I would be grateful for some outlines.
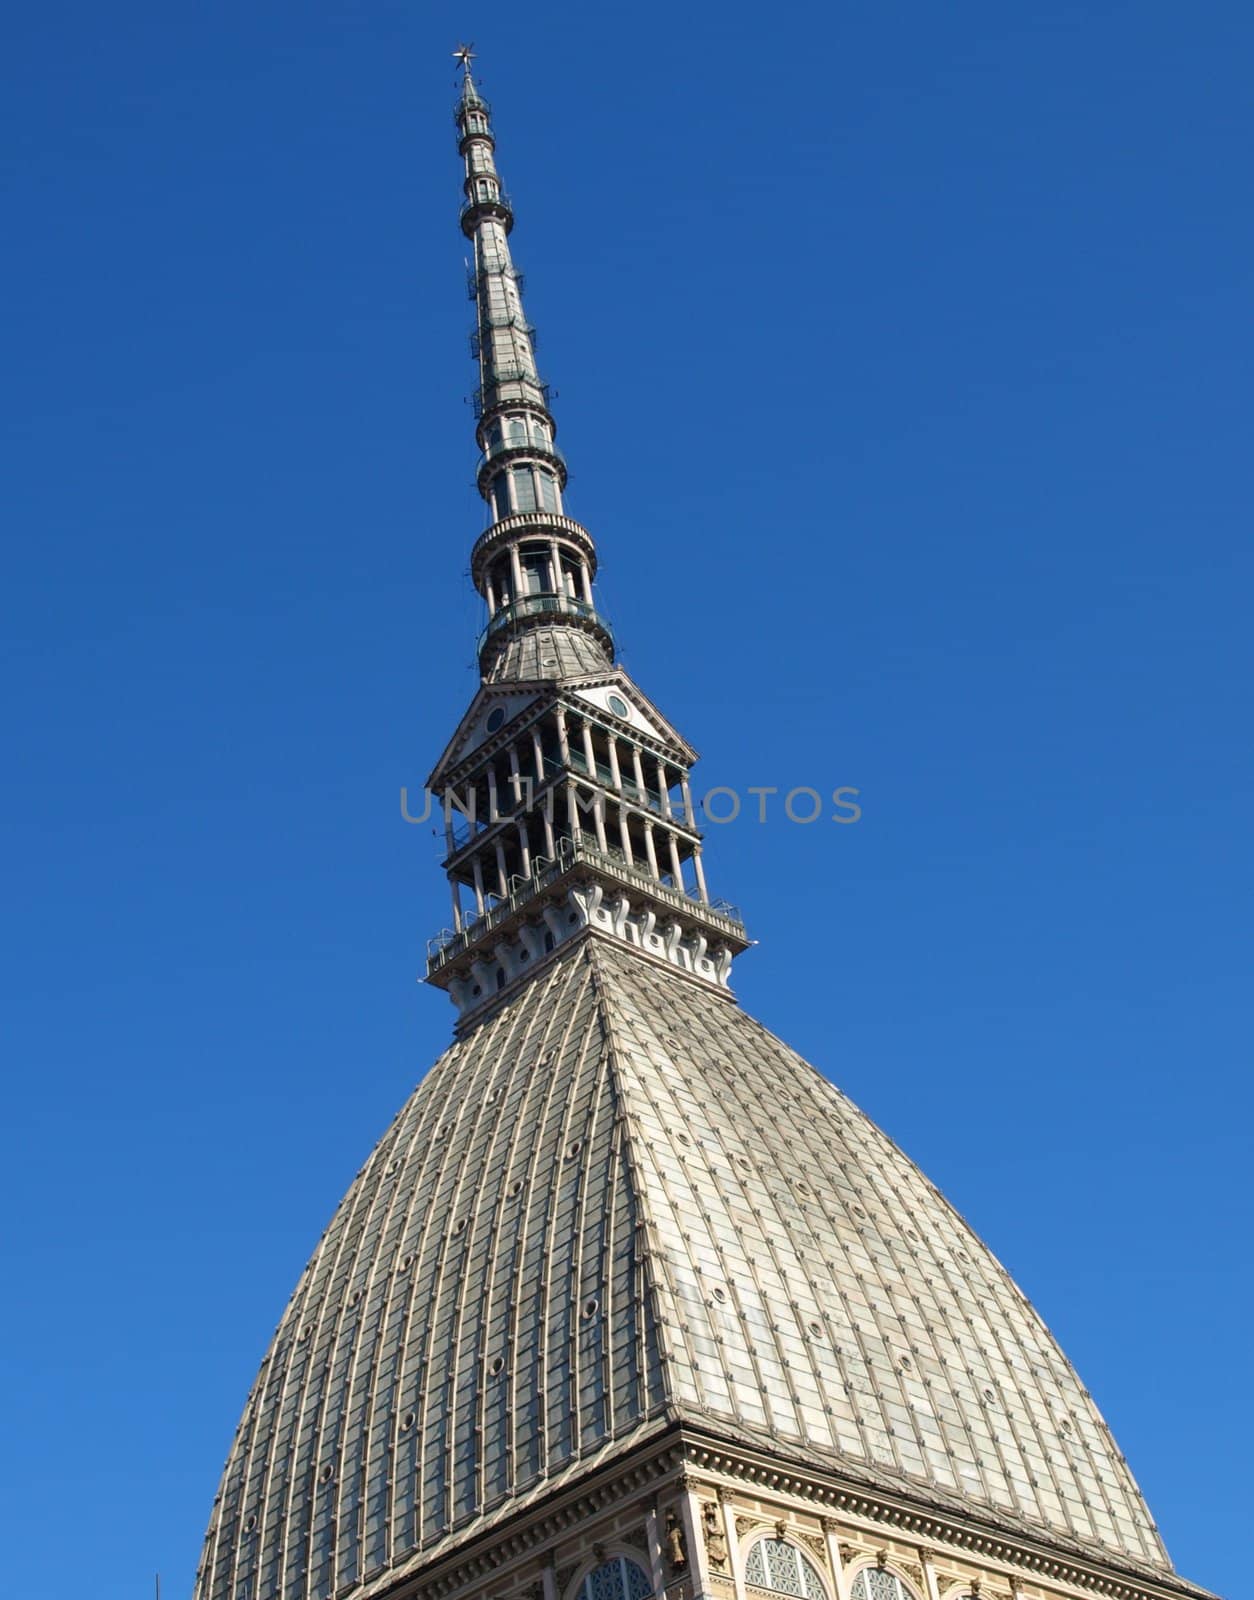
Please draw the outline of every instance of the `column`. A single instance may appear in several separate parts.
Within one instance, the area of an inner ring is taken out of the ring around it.
[[[582,835],[574,784],[568,780],[566,788],[568,807],[568,818],[570,835],[572,840],[577,844]]]
[[[661,1526],[656,1501],[645,1508],[646,1531],[653,1595],[660,1600],[666,1586],[662,1547]]]
[[[582,723],[582,740],[588,775],[591,780],[597,781],[598,776],[592,737],[591,726],[586,718]]]
[[[528,830],[526,820],[519,820],[518,827],[518,832],[521,860],[521,869],[524,877],[530,878],[532,870]]]
[[[472,867],[477,914],[481,918],[485,912],[485,895],[481,863],[477,854],[472,861]]]
[[[645,819],[644,824],[644,835],[646,854],[650,871],[653,877],[660,880],[661,875],[659,870],[654,837],[654,828],[651,820]]]
[[[638,798],[641,805],[647,805],[647,788],[644,775],[640,749],[636,746],[631,746],[634,775],[638,791]]]
[[[692,1480],[685,1477],[680,1481],[682,1524],[684,1532],[687,1558],[687,1573],[691,1581],[694,1600],[701,1600],[710,1594],[709,1573],[700,1505]]]
[[[493,767],[488,767],[487,782],[489,798],[489,825],[493,824],[499,820],[498,796],[495,772]]]
[[[730,1566],[735,1590],[736,1600],[745,1600],[744,1571],[739,1538],[736,1529],[734,1503],[728,1490],[720,1489],[718,1493],[719,1506],[723,1521],[724,1533],[728,1548]]]
[[[688,827],[694,831],[696,830],[696,823],[690,786],[687,772],[681,776],[681,784],[684,806],[684,815]]]
[[[516,743],[511,743],[508,750],[510,769],[510,781],[513,792],[514,808],[518,808],[522,801],[522,791],[520,763]]]
[[[676,836],[668,830],[667,834],[672,872],[675,888],[682,893],[684,888],[684,883]]]
[[[535,774],[537,787],[544,782],[545,774],[545,761],[542,743],[538,727],[533,724],[532,731],[532,738],[533,754],[535,765]]]
[[[518,543],[512,543],[510,547],[510,557],[514,588],[514,597],[516,601],[522,597],[524,589],[521,563]]]
[[[459,933],[463,930],[463,923],[460,899],[459,885],[456,880],[450,878],[450,884],[454,930]]]
[[[608,845],[605,826],[605,806],[603,796],[593,791],[593,819],[598,845],[601,851],[608,854]]]
[[[631,843],[626,809],[621,804],[618,808],[619,830],[622,849],[628,865],[634,865],[634,856]]]
[[[584,602],[591,609],[595,609],[594,604],[591,584],[590,571],[586,559],[580,561],[580,571]]]
[[[546,856],[551,860],[555,858],[557,853],[555,835],[553,825],[553,809],[556,789],[546,794],[541,804]]]
[[[659,760],[657,764],[657,775],[661,810],[663,816],[670,818],[672,814],[669,796],[669,789],[665,764]]]
[[[700,848],[693,853],[692,860],[700,899],[703,904],[709,905],[709,897],[702,862]]]
[[[556,708],[556,722],[558,735],[560,759],[563,766],[569,768],[571,764],[568,723],[565,708],[559,704]]]
[[[822,1518],[822,1525],[830,1570],[834,1576],[837,1595],[837,1600],[850,1600],[850,1582],[842,1561],[837,1531],[837,1525],[832,1519]]]
[[[562,572],[560,550],[556,540],[549,540],[550,562],[550,581],[553,594],[565,597],[565,592],[562,580]]]
[[[496,610],[496,604],[494,587],[491,578],[490,573],[485,573],[485,598],[488,609],[489,616],[492,616]]]
[[[501,899],[506,899],[510,891],[506,860],[503,843],[498,839],[496,843],[495,850],[499,879],[499,894]]]
[[[618,751],[618,741],[615,735],[611,733],[607,735],[609,763],[612,785],[621,799],[623,795],[623,783]]]

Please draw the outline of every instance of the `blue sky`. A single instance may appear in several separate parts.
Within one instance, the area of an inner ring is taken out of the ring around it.
[[[741,904],[761,945],[737,964],[742,1000],[885,1125],[1003,1258],[1069,1352],[1118,1436],[1184,1573],[1234,1594],[1248,1565],[1250,1122],[1251,247],[1249,70],[1254,14],[1238,4],[860,5],[411,6],[398,0],[200,7],[54,0],[8,10],[3,26],[6,533],[0,594],[5,660],[4,1127],[7,1590],[69,1600],[89,1563],[93,1600],[187,1592],[228,1439],[272,1327],[330,1210],[407,1092],[449,1040],[451,1008],[413,980],[447,908],[434,839],[399,819],[400,785],[419,786],[471,692],[478,604],[463,573],[482,513],[475,495],[451,47],[474,37],[519,218],[514,238],[572,472],[569,508],[595,531],[624,662],[705,755],[697,785],[858,786],[865,814],[855,827],[742,822],[710,830],[711,888]]]

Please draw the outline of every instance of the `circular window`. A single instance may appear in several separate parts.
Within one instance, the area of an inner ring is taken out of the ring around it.
[[[630,708],[624,699],[616,694],[612,694],[608,697],[607,704],[609,709],[613,714],[622,719],[628,719],[630,715]]]
[[[499,730],[506,720],[505,708],[497,707],[490,712],[486,722],[486,732],[493,733]]]

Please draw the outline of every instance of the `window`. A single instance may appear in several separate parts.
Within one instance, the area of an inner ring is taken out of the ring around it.
[[[825,1600],[825,1591],[814,1567],[796,1547],[782,1540],[762,1539],[750,1549],[745,1569],[745,1583],[798,1597],[802,1600]],[[854,1600],[868,1600],[864,1595]]]
[[[913,1594],[896,1574],[884,1568],[865,1568],[855,1576],[851,1591],[852,1600],[914,1600]]]
[[[498,520],[508,517],[511,513],[509,498],[508,481],[509,473],[501,473],[495,481],[493,488],[495,515]]]
[[[521,553],[524,592],[535,595],[552,592],[549,586],[550,564],[547,550],[535,550],[524,547]]]
[[[530,468],[526,467],[512,473],[516,503],[520,512],[533,511],[537,509],[537,504],[534,478]]]
[[[651,1593],[651,1586],[643,1568],[621,1556],[604,1563],[586,1577],[580,1587],[577,1600],[645,1600]]]
[[[558,510],[558,504],[556,480],[547,473],[541,471],[538,475],[540,487],[540,494],[543,509],[555,512]]]

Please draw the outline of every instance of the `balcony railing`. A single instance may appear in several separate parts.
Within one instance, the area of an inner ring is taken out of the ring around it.
[[[533,454],[557,461],[565,469],[566,462],[563,452],[552,441],[522,438],[524,439],[504,439],[490,445],[479,457],[475,472],[480,473],[492,462],[502,457]]]
[[[482,269],[468,268],[466,274],[467,296],[469,300],[474,301],[478,299],[480,281],[494,276],[511,278],[519,295],[525,292],[525,274],[513,265],[508,267],[492,265]]]
[[[544,535],[551,532],[581,548],[590,569],[590,574],[594,579],[596,573],[595,548],[590,534],[582,525],[561,514],[541,509],[526,512],[516,512],[491,524],[479,537],[471,552],[471,572],[478,584],[480,564],[489,551],[495,550],[505,541],[524,532]]]
[[[501,823],[516,823],[530,812],[542,808],[555,783],[569,775],[591,778],[615,800],[650,814],[680,830],[695,832],[695,817],[691,824],[684,812],[683,801],[672,796],[666,809],[659,791],[646,787],[642,790],[627,771],[621,771],[621,784],[615,785],[611,768],[598,760],[595,771],[590,773],[584,751],[572,744],[568,766],[556,757],[545,756],[538,777],[530,754],[520,763],[519,791],[516,799],[511,776],[499,777],[495,813],[489,800],[481,810],[476,800],[464,807],[454,801],[449,804],[447,834],[454,856]],[[547,802],[552,818],[552,799]]]
[[[475,211],[481,209],[495,209],[502,210],[512,215],[512,207],[508,195],[502,190],[495,194],[484,197],[471,197],[463,203],[458,217],[462,223]]]
[[[723,931],[733,940],[748,943],[741,910],[723,899],[704,903],[696,892],[661,883],[642,868],[628,863],[621,852],[614,850],[603,851],[581,839],[561,838],[553,858],[538,858],[530,877],[514,877],[510,894],[497,902],[481,917],[458,932],[447,929],[428,941],[428,976],[483,939],[556,880],[583,862],[644,891],[649,897]]]
[[[473,393],[472,400],[475,416],[480,419],[495,402],[494,393],[505,383],[525,383],[539,392],[547,408],[549,401],[549,386],[540,379],[533,367],[515,362],[502,362],[494,366],[484,374],[485,381]]]
[[[612,632],[608,621],[586,602],[571,596],[552,593],[542,593],[519,597],[498,610],[479,639],[479,649],[483,648],[489,641],[527,619],[546,616],[564,616],[588,623],[612,638]]]

